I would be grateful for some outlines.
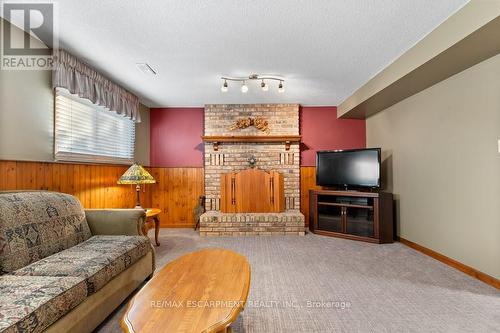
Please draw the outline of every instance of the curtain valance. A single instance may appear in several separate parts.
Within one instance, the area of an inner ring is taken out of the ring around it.
[[[93,103],[107,108],[112,111],[129,118],[140,123],[139,102],[138,97],[108,79],[91,67],[82,62],[78,58],[63,50],[54,50],[53,85],[54,88],[58,87],[67,89],[70,93],[89,100]]]

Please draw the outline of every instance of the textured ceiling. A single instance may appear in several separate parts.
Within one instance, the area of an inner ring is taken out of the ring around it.
[[[466,0],[265,0],[169,0],[130,1],[118,0],[59,0],[60,44],[139,96],[144,104],[151,106],[199,106],[209,103],[299,103],[305,105],[337,105],[465,4]],[[221,93],[219,76],[224,75],[237,76],[252,73],[275,73],[286,77],[286,92],[280,95],[274,86],[267,92],[262,92],[257,82],[249,83],[249,93],[242,95],[237,84],[230,85],[228,94]],[[158,76],[149,76],[136,69],[137,62],[146,62],[159,72]]]

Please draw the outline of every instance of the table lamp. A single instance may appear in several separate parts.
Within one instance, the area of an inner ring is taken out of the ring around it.
[[[117,182],[119,184],[131,184],[136,185],[136,208],[142,208],[140,202],[140,184],[149,184],[156,183],[156,180],[152,177],[148,171],[144,169],[140,164],[134,163],[119,179]]]

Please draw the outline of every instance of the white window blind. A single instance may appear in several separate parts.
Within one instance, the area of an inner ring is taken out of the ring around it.
[[[104,108],[93,104],[87,100],[70,94],[66,91],[58,88],[56,92],[55,103],[55,159],[61,161],[110,163],[129,164],[134,161],[135,131],[135,123],[130,119],[119,115]]]

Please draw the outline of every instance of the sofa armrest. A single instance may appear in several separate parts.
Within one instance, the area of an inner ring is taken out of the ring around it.
[[[145,222],[146,214],[145,210],[141,209],[86,209],[85,213],[88,224],[93,235],[143,235],[142,228]]]

